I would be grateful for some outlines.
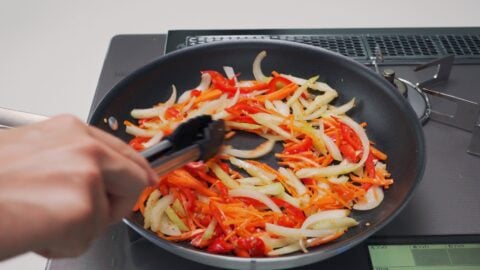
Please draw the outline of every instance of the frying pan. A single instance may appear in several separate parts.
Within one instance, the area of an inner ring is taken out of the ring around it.
[[[377,147],[389,155],[387,164],[395,182],[385,193],[385,199],[379,207],[369,211],[352,211],[352,217],[359,221],[359,225],[349,229],[345,235],[333,242],[310,249],[308,253],[297,253],[271,258],[244,258],[211,254],[195,248],[186,243],[174,243],[161,239],[154,233],[143,228],[143,217],[135,213],[124,219],[125,223],[145,238],[159,246],[179,256],[205,264],[222,268],[247,269],[274,269],[295,267],[320,261],[341,253],[358,244],[379,230],[393,219],[406,205],[423,174],[425,162],[425,149],[423,133],[419,122],[412,108],[390,83],[366,67],[344,56],[325,50],[297,43],[276,41],[236,41],[213,43],[186,48],[166,55],[132,73],[113,88],[97,107],[89,120],[89,123],[126,141],[132,138],[122,128],[113,131],[105,120],[112,116],[119,120],[131,120],[130,111],[134,108],[146,108],[168,99],[171,93],[171,85],[175,84],[180,94],[184,91],[195,87],[200,79],[200,70],[223,70],[223,66],[232,66],[236,72],[241,72],[240,79],[252,79],[252,64],[255,57],[261,50],[266,50],[268,54],[262,64],[265,75],[274,70],[305,78],[320,75],[320,80],[327,83],[339,92],[336,104],[342,104],[355,97],[358,105],[348,114],[355,120],[368,122],[367,134]],[[236,136],[229,144],[243,148],[250,148],[259,144],[258,137],[245,135]],[[277,168],[274,154],[262,158],[262,160]],[[281,146],[277,145],[273,151],[281,151]]]
[[[274,41],[237,41],[212,43],[188,48],[168,54],[136,71],[115,86],[96,108],[89,122],[94,125],[126,141],[131,138],[122,130],[112,131],[103,119],[113,116],[119,119],[130,119],[130,111],[134,108],[150,107],[159,102],[167,100],[171,93],[171,85],[174,84],[180,92],[194,88],[200,80],[200,70],[223,70],[223,66],[232,66],[236,72],[241,72],[240,79],[252,79],[252,64],[255,57],[261,50],[266,50],[268,55],[262,63],[262,70],[267,74],[273,70],[306,78],[319,75],[321,80],[327,83],[339,92],[338,104],[342,104],[355,97],[358,104],[350,114],[355,120],[368,122],[367,133],[372,141],[389,155],[388,166],[396,183],[385,192],[385,199],[379,207],[370,211],[353,211],[352,216],[361,224],[348,230],[346,234],[334,242],[311,249],[309,253],[298,253],[272,258],[247,258],[210,254],[192,247],[187,243],[174,243],[161,239],[152,232],[143,228],[143,219],[138,213],[124,219],[125,223],[144,237],[159,246],[177,255],[205,264],[222,268],[249,269],[274,269],[294,267],[313,263],[341,253],[359,243],[379,230],[389,222],[403,209],[423,174],[425,162],[425,148],[423,134],[420,123],[411,107],[391,84],[366,67],[341,55],[325,50],[297,43]],[[259,144],[254,136],[236,136],[230,144],[244,148],[252,147]],[[273,154],[261,160],[277,167]],[[275,150],[279,151],[282,147],[276,146]]]

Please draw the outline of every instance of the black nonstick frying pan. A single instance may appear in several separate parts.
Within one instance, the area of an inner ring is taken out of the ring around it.
[[[353,217],[361,223],[357,226],[350,229],[343,237],[329,244],[310,249],[308,254],[299,253],[273,258],[242,258],[210,254],[192,247],[187,243],[172,243],[157,237],[154,233],[144,229],[142,217],[135,214],[125,219],[125,223],[146,238],[161,247],[187,259],[222,268],[251,269],[273,269],[293,267],[313,263],[341,253],[359,243],[387,224],[400,212],[407,202],[423,174],[425,162],[425,146],[421,126],[413,110],[400,94],[385,80],[364,66],[338,54],[309,46],[289,42],[255,41],[213,43],[189,48],[168,54],[133,73],[113,88],[95,110],[89,122],[94,125],[125,140],[131,139],[123,130],[112,131],[103,119],[113,116],[118,119],[130,119],[129,112],[134,108],[150,107],[169,98],[172,83],[182,92],[194,87],[199,83],[201,70],[223,70],[223,66],[232,66],[236,72],[241,72],[241,79],[252,79],[252,64],[255,57],[260,51],[266,50],[268,55],[261,64],[265,75],[273,70],[306,78],[319,75],[321,80],[328,83],[340,93],[337,102],[341,104],[355,97],[358,102],[356,107],[350,114],[354,119],[368,122],[367,132],[370,139],[376,142],[377,146],[389,155],[388,166],[396,182],[385,194],[385,198],[382,204],[375,209],[367,212],[353,211]],[[255,138],[249,137],[235,138],[234,145],[246,147],[256,145]],[[262,159],[272,165],[276,164],[273,154]]]
[[[171,93],[171,85],[175,84],[180,93],[195,87],[200,80],[200,70],[223,70],[223,66],[232,66],[236,72],[241,72],[240,79],[252,79],[252,64],[256,55],[264,49],[268,55],[263,61],[262,68],[266,75],[273,70],[305,78],[309,78],[315,75],[338,91],[339,96],[335,102],[342,104],[355,97],[358,105],[348,114],[355,120],[368,122],[367,133],[376,146],[389,155],[387,164],[395,182],[385,193],[385,199],[379,207],[369,211],[353,211],[352,216],[361,224],[349,229],[344,236],[328,244],[309,249],[309,253],[297,253],[271,258],[243,258],[211,254],[197,249],[186,243],[174,243],[161,239],[153,232],[143,229],[143,218],[136,213],[124,219],[125,223],[144,237],[161,247],[179,256],[205,264],[222,268],[247,269],[274,269],[295,267],[319,261],[341,253],[361,242],[379,230],[394,218],[407,203],[423,174],[425,162],[425,147],[422,129],[416,115],[410,106],[391,84],[366,67],[346,57],[321,49],[296,43],[275,41],[237,41],[212,43],[183,49],[166,55],[131,74],[113,88],[94,111],[89,123],[126,141],[131,138],[122,127],[113,131],[104,120],[113,116],[121,122],[126,119],[131,120],[130,111],[134,108],[146,108],[168,99]],[[254,137],[236,136],[232,144],[244,148],[259,144]],[[275,167],[274,154],[261,159]],[[276,150],[280,150],[281,146],[276,146]]]

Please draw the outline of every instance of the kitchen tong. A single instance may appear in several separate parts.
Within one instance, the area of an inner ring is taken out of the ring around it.
[[[202,115],[190,119],[177,127],[174,132],[159,143],[139,153],[146,158],[158,175],[163,175],[190,162],[201,160],[207,160],[214,156],[218,151],[223,143],[225,131],[225,126],[223,120],[214,120],[208,115]],[[48,119],[44,116],[8,109],[0,108],[0,128],[12,128],[30,124]]]

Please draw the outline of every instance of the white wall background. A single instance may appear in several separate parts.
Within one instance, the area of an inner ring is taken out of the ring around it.
[[[429,0],[413,0],[391,1],[380,0],[366,1],[353,0],[349,1],[316,1],[298,0],[292,1],[248,0],[226,1],[213,0],[193,1],[135,1],[117,0],[101,1],[31,0],[0,0],[0,106],[51,115],[62,113],[71,113],[85,119],[87,115],[110,39],[113,35],[125,33],[163,33],[170,29],[233,28],[298,28],[407,27],[480,26],[480,2],[472,0],[441,1]],[[0,270],[11,269],[43,269],[45,259],[29,254],[0,264]]]

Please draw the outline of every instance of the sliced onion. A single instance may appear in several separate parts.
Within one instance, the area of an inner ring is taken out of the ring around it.
[[[225,146],[222,152],[222,153],[236,157],[248,159],[252,159],[261,157],[271,152],[275,145],[275,141],[271,140],[267,140],[267,141],[261,144],[257,147],[255,149],[249,150],[244,150],[236,149],[230,146]]]
[[[160,130],[142,129],[137,126],[133,125],[127,125],[126,128],[126,133],[127,133],[134,136],[143,137],[149,137],[147,138],[153,137],[158,134],[162,133],[164,133]]]
[[[335,230],[331,230],[327,229],[323,230],[316,230],[297,228],[291,228],[277,225],[269,223],[266,223],[265,226],[266,231],[268,232],[279,236],[295,238],[316,237],[321,237],[335,233]]]
[[[268,81],[268,77],[265,76],[262,71],[261,67],[261,63],[263,60],[267,55],[266,51],[261,51],[256,57],[253,63],[253,74],[256,80],[261,82],[265,82]]]
[[[305,244],[306,244],[305,241],[305,239],[300,239],[298,242],[299,246],[302,251],[302,252],[307,253],[308,253],[308,251]]]
[[[273,238],[267,235],[263,235],[259,237],[261,238],[261,239],[267,247],[271,249],[275,249],[287,246],[288,245],[292,244],[292,243],[297,241],[299,239],[282,237],[280,238]]]
[[[150,215],[151,215],[150,220],[151,218],[151,229],[156,232],[160,230],[161,226],[161,222],[163,218],[163,215],[166,209],[169,205],[173,203],[174,198],[172,194],[170,194],[163,197],[155,203],[155,204],[151,210]]]
[[[278,182],[276,182],[274,183],[265,185],[257,186],[253,186],[245,185],[241,187],[244,188],[254,190],[263,194],[270,195],[277,195],[282,194],[286,191],[285,190],[282,184]]]
[[[307,193],[307,189],[303,184],[295,175],[290,169],[286,169],[282,167],[279,167],[277,171],[285,177],[289,185],[293,187],[300,196]]]
[[[314,100],[310,103],[309,107],[306,108],[305,113],[307,115],[311,114],[312,113],[323,106],[328,104],[329,103],[338,96],[336,92],[325,92],[324,94],[316,96]]]
[[[277,213],[281,213],[281,211],[279,207],[266,195],[257,191],[249,189],[242,188],[239,188],[235,189],[229,190],[229,195],[233,197],[245,197],[257,200],[261,202],[271,209],[272,211]]]
[[[336,92],[334,93],[338,92],[332,88],[327,84],[322,82],[317,82],[311,84],[308,86],[312,89],[324,92]],[[290,75],[285,74],[281,74],[281,76],[286,78],[295,83],[302,85],[307,82],[307,80],[302,78],[297,77]]]
[[[311,88],[317,90],[325,92],[333,92],[337,93],[337,91],[330,87],[327,83],[321,82],[317,82],[311,86]]]
[[[160,221],[159,230],[162,233],[166,235],[174,236],[178,236],[181,235],[181,232],[177,225],[175,224],[166,217],[165,213],[164,213]]]
[[[237,85],[237,79],[233,68],[229,66],[224,66],[223,68],[228,79],[234,79],[235,85],[236,87]]]
[[[352,98],[350,101],[338,107],[336,107],[330,106],[333,108],[330,108],[325,112],[324,116],[338,115],[342,115],[346,113],[350,110],[355,106],[355,98]]]
[[[178,99],[178,103],[182,103],[188,100],[191,96],[191,94],[192,90],[188,90],[181,94],[179,98]]]
[[[147,129],[156,130],[163,130],[169,127],[173,123],[168,122],[162,123],[163,122],[153,121],[147,121],[143,123],[143,128]]]
[[[271,101],[267,99],[264,104],[266,109],[276,111],[278,110],[276,108]]]
[[[299,85],[303,85],[307,83],[307,80],[302,78],[297,77],[292,75],[284,74],[279,74],[283,77]]]
[[[201,104],[197,110],[192,111],[188,114],[188,118],[192,118],[201,115],[207,114],[211,114],[216,111],[218,111],[224,108],[225,108],[225,103],[228,101],[220,97],[220,99],[210,101],[206,101]]]
[[[308,123],[304,121],[294,121],[293,123],[295,127],[299,128],[300,130],[312,139],[314,148],[325,156],[327,153],[327,149],[324,142],[322,138],[322,136],[320,136],[319,130],[316,129],[311,126],[311,123]]]
[[[297,171],[296,175],[300,178],[306,178],[316,176],[321,177],[325,177],[346,174],[351,172],[355,170],[364,165],[369,153],[369,141],[367,136],[363,128],[357,123],[348,117],[344,116],[339,117],[342,122],[348,126],[356,133],[362,144],[363,151],[361,159],[358,163],[346,163],[320,168],[304,168]]]
[[[164,120],[164,115],[167,109],[172,106],[175,102],[177,98],[177,90],[175,86],[176,85],[172,85],[172,93],[169,99],[163,104],[159,106],[160,110],[159,111],[158,117],[164,122],[166,122],[165,118]]]
[[[175,225],[176,225],[179,230],[183,232],[186,232],[190,230],[180,218],[171,206],[170,208],[170,206],[166,208],[165,213],[170,221]]]
[[[337,209],[333,210],[328,210],[317,213],[310,216],[306,219],[305,220],[300,228],[307,229],[312,225],[322,220],[328,219],[332,219],[346,217],[349,215],[350,211],[345,209]]]
[[[339,217],[341,218],[324,219],[317,222],[312,225],[311,226],[312,229],[331,229],[344,230],[351,227],[358,225],[358,223],[355,219],[348,217]]]
[[[328,151],[332,156],[333,159],[338,161],[342,161],[344,159],[343,158],[339,149],[337,145],[329,136],[324,133],[324,128],[323,121],[320,121],[319,126],[319,131],[320,135],[322,138]]]
[[[233,179],[221,168],[216,164],[214,163],[213,162],[210,166],[210,168],[213,172],[222,182],[224,184],[229,188],[234,189],[234,188],[238,188],[240,185]]]
[[[258,123],[270,129],[286,139],[292,140],[296,139],[288,132],[284,130],[278,126],[279,124],[275,117],[266,113],[258,113],[256,114],[251,114],[250,116]]]
[[[231,121],[225,121],[226,126],[231,128],[238,129],[242,129],[251,130],[260,129],[262,126],[255,124],[239,122]]]
[[[204,233],[202,237],[202,240],[209,240],[213,236],[215,229],[217,225],[217,220],[214,218],[212,218]]]
[[[156,106],[156,107],[144,109],[133,109],[130,114],[133,118],[138,119],[150,118],[157,117],[161,109],[160,107]]]
[[[211,77],[209,73],[202,73],[201,77],[201,81],[197,87],[195,89],[197,90],[204,91],[210,87],[211,79]]]
[[[370,210],[377,207],[383,201],[384,197],[384,193],[382,188],[377,186],[371,186],[367,191],[365,195],[364,199],[366,200],[357,202],[353,207],[353,209],[358,210]]]
[[[276,196],[277,197],[281,199],[298,208],[300,208],[301,201],[300,200],[300,199],[293,197],[287,193],[285,192]]]
[[[246,178],[235,179],[241,184],[247,185],[251,185],[255,186],[256,185],[261,185],[266,183],[261,179],[257,177],[244,177]]]
[[[299,98],[300,103],[305,107],[303,108],[307,108],[310,104],[311,102],[307,100],[301,96]]]
[[[210,203],[210,199],[209,197],[198,194],[197,197],[199,201],[203,203],[208,204]]]
[[[288,106],[291,106],[294,102],[298,100],[298,99],[308,88],[308,86],[314,83],[318,80],[319,76],[315,76],[306,81],[302,84],[301,85],[288,100],[287,103]]]
[[[328,107],[325,105],[324,105],[312,113],[304,117],[304,120],[312,120],[320,118],[323,114],[324,115],[327,110]]]
[[[244,170],[249,174],[254,177],[258,177],[267,182],[270,183],[275,179],[276,179],[276,175],[272,173],[268,172],[261,168],[250,163],[246,161],[231,157],[229,160],[232,164]]]
[[[298,241],[295,241],[297,242],[288,245],[281,248],[276,249],[271,251],[266,254],[269,256],[278,256],[287,254],[295,252],[300,250],[301,248]]]
[[[151,220],[152,216],[151,213],[152,209],[161,196],[161,194],[159,190],[155,189],[149,196],[145,205],[144,218],[144,228],[146,229],[150,228],[151,224]]]
[[[290,110],[287,104],[285,103],[280,100],[275,100],[274,99],[273,104],[278,112],[282,115],[284,116],[288,116],[290,114]]]
[[[161,141],[164,135],[165,134],[161,131],[160,131],[152,137],[146,142],[142,143],[142,144],[145,148],[149,148],[158,143]]]
[[[228,117],[229,116],[231,115],[227,112],[228,111],[223,110],[219,112],[218,112],[213,115],[212,114],[212,119],[215,120],[224,119]]]
[[[190,99],[188,103],[182,108],[181,113],[182,114],[183,114],[189,111],[194,104],[196,99],[196,97],[195,97],[191,99]]]
[[[304,111],[301,104],[297,101],[294,102],[291,107],[292,107],[292,109],[295,121],[296,120],[302,120],[304,119],[304,115],[303,111]]]
[[[343,184],[347,182],[348,182],[349,178],[348,176],[342,175],[343,176],[335,177],[329,177],[328,180],[330,183],[337,184]]]
[[[337,145],[330,137],[325,134],[323,134],[322,138],[329,152],[332,156],[334,160],[341,161],[343,160],[343,158],[339,149]]]
[[[257,96],[265,94],[268,90],[266,89],[264,90],[259,90],[253,91],[243,95],[244,96],[248,98],[252,98]]]

